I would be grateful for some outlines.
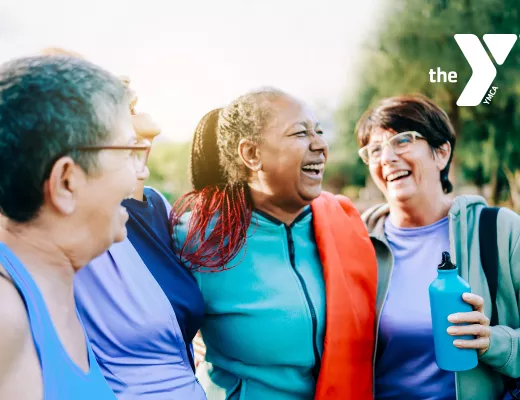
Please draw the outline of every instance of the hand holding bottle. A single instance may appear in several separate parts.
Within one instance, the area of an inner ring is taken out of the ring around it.
[[[464,294],[472,292],[470,286],[459,274],[457,266],[452,263],[449,252],[442,252],[442,261],[438,268],[438,277],[430,284],[429,291],[433,334],[436,362],[439,368],[448,371],[466,371],[478,366],[478,353],[474,347],[461,347],[456,345],[451,330],[455,327],[459,340],[471,343],[477,339],[468,328],[465,320],[472,320],[468,316],[475,312],[474,307],[464,299]],[[469,327],[475,325],[470,323]],[[454,323],[463,325],[453,325]]]
[[[489,347],[491,334],[490,321],[483,312],[484,302],[482,297],[475,294],[468,293],[464,293],[462,297],[465,302],[473,307],[473,311],[469,312],[451,314],[448,318],[449,322],[458,324],[461,323],[466,323],[469,325],[457,326],[450,326],[447,330],[450,335],[455,336],[471,335],[476,337],[472,340],[462,340],[458,339],[454,340],[454,345],[459,348],[464,349],[477,349],[479,355],[484,354]]]

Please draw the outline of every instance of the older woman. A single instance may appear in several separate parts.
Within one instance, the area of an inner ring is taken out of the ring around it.
[[[421,96],[405,96],[385,99],[362,116],[357,126],[357,135],[361,148],[358,154],[369,167],[372,178],[387,200],[387,204],[372,208],[363,215],[376,250],[379,272],[377,311],[378,337],[375,360],[375,399],[493,400],[502,398],[506,380],[520,376],[520,316],[518,298],[520,278],[520,217],[506,208],[500,209],[496,218],[498,236],[489,237],[489,242],[498,245],[498,283],[495,314],[499,324],[489,327],[493,306],[490,287],[482,266],[479,233],[479,218],[486,205],[484,199],[474,196],[449,197],[452,187],[448,175],[455,145],[455,133],[446,113],[430,100]],[[479,365],[472,370],[456,373],[440,370],[435,362],[428,288],[436,276],[436,268],[443,251],[449,251],[461,274],[470,284],[473,294],[466,294],[462,297],[475,311],[451,315],[450,322],[468,324],[449,328],[449,333],[454,336],[454,346],[478,349]],[[475,335],[474,340],[460,340],[457,335]]]
[[[149,147],[145,144],[136,144],[131,122],[126,89],[117,78],[89,63],[75,58],[46,56],[20,59],[4,64],[0,70],[0,208],[4,220],[0,229],[0,296],[2,304],[10,306],[0,308],[0,399],[115,399],[105,380],[89,345],[77,313],[73,293],[73,278],[76,272],[113,243],[125,239],[128,214],[121,205],[122,200],[131,195],[136,185],[136,173],[140,163],[139,156]]]
[[[207,359],[211,364],[207,394],[209,399],[273,400],[328,399],[372,400],[372,370],[371,366],[375,302],[376,262],[373,249],[359,215],[348,199],[322,192],[321,186],[328,148],[318,121],[306,105],[279,90],[263,90],[241,96],[225,108],[212,111],[203,118],[196,130],[192,149],[191,172],[194,191],[183,197],[174,208],[173,221],[176,242],[182,259],[194,269],[205,302],[205,321],[201,329],[207,348]],[[191,213],[183,214],[190,205]]]

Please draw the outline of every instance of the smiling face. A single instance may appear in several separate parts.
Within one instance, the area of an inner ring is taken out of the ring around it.
[[[366,110],[357,123],[355,129],[360,149],[359,153],[364,162],[368,164],[371,177],[390,203],[405,202],[412,201],[413,205],[421,207],[429,203],[436,203],[454,189],[448,178],[451,160],[456,141],[455,131],[446,112],[429,98],[421,95],[402,95],[383,99],[371,109]],[[382,145],[374,147],[379,151],[372,161],[368,160],[370,153],[366,147],[378,143]],[[416,132],[410,141],[403,132]],[[389,145],[388,138],[393,139]],[[403,140],[398,138],[400,133]]]
[[[419,138],[413,143],[409,143],[406,150],[399,155],[400,151],[394,151],[391,145],[386,145],[382,147],[378,162],[369,164],[370,173],[373,180],[384,195],[388,202],[406,202],[412,200],[436,196],[437,192],[442,190],[440,179],[440,173],[445,167],[448,161],[450,152],[449,145],[445,145],[439,149],[433,151],[426,140]],[[394,136],[395,132],[377,127],[371,134],[368,145],[380,144]]]
[[[280,204],[285,204],[294,207],[301,207],[307,205],[321,194],[324,169],[328,154],[328,146],[323,137],[323,133],[315,116],[307,106],[289,97],[281,97],[270,103],[271,111],[268,121],[261,134],[261,140],[254,151],[258,159],[246,161],[252,171],[252,178],[260,182],[261,190]]]
[[[125,113],[118,118],[110,132],[108,142],[99,145],[105,149],[99,150],[81,150],[95,153],[95,164],[91,171],[87,172],[68,155],[62,157],[56,161],[51,170],[48,180],[44,183],[45,189],[44,205],[41,210],[40,217],[44,224],[48,224],[58,232],[62,246],[74,261],[75,266],[80,267],[87,261],[100,254],[116,242],[124,241],[127,233],[126,224],[129,217],[127,211],[121,204],[124,199],[131,196],[137,184],[137,172],[135,152],[119,148],[128,146],[135,142],[135,134],[132,127],[129,112],[124,109]]]
[[[126,223],[129,215],[120,202],[132,195],[137,183],[137,175],[136,164],[132,150],[116,150],[108,149],[99,151],[97,171],[88,176],[78,185],[77,192],[74,217],[78,219],[92,238],[96,238],[96,243],[92,243],[92,247],[104,248],[109,246],[114,242],[120,242],[126,238]],[[111,146],[125,146],[135,144],[136,137],[128,114],[118,119],[112,135]]]

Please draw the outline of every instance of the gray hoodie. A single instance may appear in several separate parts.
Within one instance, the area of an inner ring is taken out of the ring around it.
[[[506,208],[501,208],[498,214],[497,226],[499,255],[499,273],[497,297],[498,320],[500,325],[491,327],[492,333],[489,349],[480,357],[478,366],[471,370],[455,374],[457,400],[488,400],[501,399],[505,390],[503,376],[514,378],[520,377],[520,223],[520,216]],[[485,314],[490,317],[492,308],[490,295],[485,275],[481,265],[480,256],[478,221],[482,209],[487,206],[485,200],[479,196],[459,196],[455,200],[449,212],[450,251],[453,261],[459,268],[460,275],[469,282],[472,292],[483,297]],[[389,205],[383,204],[367,210],[362,216],[374,245],[378,262],[377,321],[376,329],[378,330],[381,311],[386,298],[394,262],[392,254],[384,232],[384,221],[389,213]]]

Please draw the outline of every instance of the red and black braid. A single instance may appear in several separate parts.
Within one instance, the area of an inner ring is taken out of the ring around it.
[[[226,178],[219,163],[216,133],[220,109],[216,109],[206,114],[199,124],[195,132],[190,165],[191,179],[194,190],[180,197],[173,206],[170,221],[172,229],[179,224],[182,216],[191,209],[187,236],[181,248],[177,249],[181,259],[189,264],[191,268],[207,272],[216,272],[231,268],[229,264],[245,244],[247,232],[251,221],[252,211],[252,202],[247,184],[243,183],[227,183]]]

